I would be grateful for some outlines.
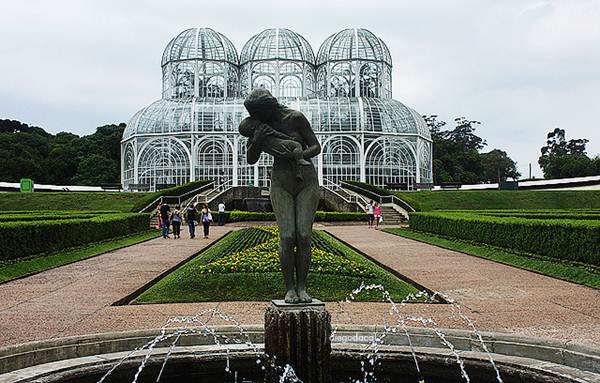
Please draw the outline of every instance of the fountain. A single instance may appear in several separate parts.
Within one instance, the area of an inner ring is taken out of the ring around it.
[[[329,324],[329,317],[319,302],[304,307],[294,307],[278,302],[267,309],[265,326],[243,326],[234,318],[215,309],[207,309],[190,316],[170,318],[160,330],[131,332],[68,338],[32,343],[0,350],[0,382],[105,383],[113,382],[158,383],[202,381],[212,383],[313,382],[356,383],[387,382],[431,383],[492,382],[516,383],[521,382],[589,382],[600,383],[600,351],[580,345],[502,334],[480,333],[457,304],[445,296],[455,314],[470,324],[471,331],[440,329],[432,318],[402,314],[402,308],[417,297],[434,299],[437,294],[420,293],[401,302],[393,302],[383,287],[376,285],[361,285],[341,305],[350,304],[362,291],[380,291],[383,300],[388,302],[390,315],[382,326],[335,326],[327,338],[328,326],[307,334],[308,327],[298,326],[299,331],[286,331],[287,320],[293,317],[297,324]],[[225,326],[210,326],[212,318],[219,318],[231,325]],[[325,347],[319,350],[313,349],[321,342]],[[301,343],[297,347],[287,341]],[[329,366],[330,375],[323,375]]]
[[[279,228],[281,241],[280,256],[286,292],[284,300],[274,300],[266,310],[264,326],[243,326],[234,318],[216,309],[203,310],[192,316],[170,318],[160,330],[93,335],[37,342],[0,349],[0,383],[44,382],[49,383],[160,383],[201,381],[211,383],[289,383],[293,382],[314,383],[363,383],[386,382],[429,383],[487,382],[506,383],[528,382],[535,383],[600,382],[600,351],[575,344],[490,333],[481,333],[451,298],[444,296],[454,315],[463,320],[470,331],[441,329],[433,318],[402,314],[402,307],[414,300],[435,301],[441,294],[424,291],[395,303],[382,285],[362,285],[355,289],[346,301],[350,303],[364,291],[376,291],[389,306],[389,315],[381,326],[331,326],[331,318],[323,303],[310,297],[304,289],[310,261],[310,233],[319,195],[314,167],[301,163],[299,155],[294,154],[295,162],[276,157],[272,178],[271,197]],[[265,123],[282,123],[280,112],[287,116],[296,113],[282,108],[266,89],[253,90],[247,102],[250,115]],[[270,142],[272,146],[292,144],[285,139],[271,137],[263,132],[262,139],[251,138],[248,153],[249,163],[257,162],[262,149],[280,155],[280,148],[260,148],[261,144]],[[300,154],[306,159],[318,154],[320,148],[310,127],[305,125],[293,127],[303,130],[303,136],[309,138]],[[214,326],[209,323],[217,316],[229,326]],[[302,198],[289,198],[290,190],[304,193]]]

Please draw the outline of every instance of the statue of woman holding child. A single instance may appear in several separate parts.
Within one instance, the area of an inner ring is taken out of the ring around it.
[[[250,165],[257,162],[262,151],[271,155],[274,159],[271,175],[270,196],[280,235],[280,244],[279,253],[286,293],[285,303],[309,303],[313,300],[306,292],[306,283],[311,257],[311,236],[314,217],[320,197],[320,193],[317,174],[313,165],[309,160],[320,153],[321,147],[307,119],[301,112],[290,109],[278,103],[267,89],[259,88],[253,90],[246,99],[244,104],[250,115],[240,123],[239,132],[248,138],[247,160]]]

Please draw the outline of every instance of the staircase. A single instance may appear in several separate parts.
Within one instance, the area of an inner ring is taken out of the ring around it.
[[[398,225],[407,221],[406,216],[398,211],[390,204],[381,205],[381,212],[383,219],[382,225]]]
[[[408,213],[415,210],[409,205],[396,196],[392,195],[381,196],[369,190],[364,189],[358,186],[342,181],[341,184],[341,188],[347,193],[354,196],[361,203],[364,208],[370,200],[380,203],[383,220],[382,224],[387,225],[398,225],[405,222],[409,219]]]

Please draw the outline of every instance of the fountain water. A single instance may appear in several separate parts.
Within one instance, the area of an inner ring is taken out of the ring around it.
[[[332,343],[331,372],[333,382],[365,383],[402,381],[410,383],[483,382],[511,383],[516,382],[600,382],[600,368],[594,367],[595,354],[583,357],[579,363],[588,370],[566,367],[564,371],[546,360],[533,365],[530,359],[519,366],[518,360],[492,352],[492,347],[509,342],[510,338],[497,344],[489,334],[481,334],[460,305],[447,296],[442,296],[450,306],[453,315],[465,322],[471,333],[441,330],[433,318],[405,314],[403,308],[413,301],[434,302],[442,294],[421,292],[395,303],[383,286],[362,284],[344,301],[336,303],[343,315],[345,306],[352,303],[362,292],[377,291],[389,306],[389,315],[384,318],[383,327],[339,326],[333,328],[329,339]],[[43,372],[44,382],[66,383],[153,382],[184,382],[201,380],[206,382],[249,383],[263,382],[265,376],[275,377],[274,382],[303,382],[302,377],[295,368],[300,367],[264,350],[262,343],[268,344],[269,340],[262,339],[258,327],[243,326],[235,319],[217,309],[207,309],[190,316],[175,317],[168,320],[158,333],[129,351],[103,356],[79,367],[57,373]],[[545,351],[548,345],[531,343],[516,351],[521,356],[534,347]],[[232,325],[226,329],[210,324],[214,317]],[[465,346],[465,339],[473,347]],[[475,356],[471,350],[479,350]],[[568,350],[558,351],[566,354]]]

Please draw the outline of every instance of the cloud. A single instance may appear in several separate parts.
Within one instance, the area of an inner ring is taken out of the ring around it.
[[[413,1],[255,1],[251,2],[224,0],[216,2],[191,0],[163,1],[22,0],[2,3],[0,10],[0,117],[17,119],[42,126],[53,132],[64,130],[86,135],[104,123],[126,121],[139,109],[160,97],[161,83],[160,58],[165,45],[180,31],[193,26],[209,26],[223,33],[233,41],[239,51],[250,36],[268,27],[286,27],[298,32],[308,39],[315,51],[327,36],[345,27],[363,27],[371,30],[387,42],[393,57],[393,97],[425,114],[437,114],[450,122],[457,116],[466,116],[484,122],[478,131],[489,142],[489,150],[498,146],[518,161],[522,173],[526,174],[529,161],[535,164],[546,133],[557,126],[566,129],[569,136],[590,138],[588,147],[591,154],[600,153],[600,133],[591,114],[600,108],[600,23],[600,2],[593,0],[565,1],[515,0]]]

